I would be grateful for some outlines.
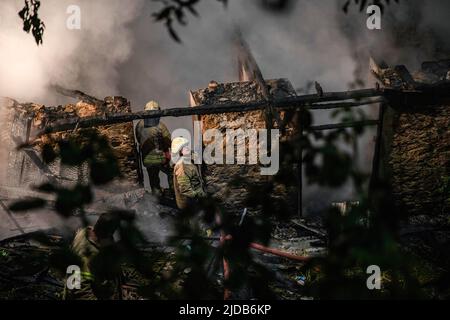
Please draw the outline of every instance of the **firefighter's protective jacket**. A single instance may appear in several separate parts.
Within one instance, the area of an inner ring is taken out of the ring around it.
[[[164,123],[160,122],[156,126],[148,127],[144,127],[144,121],[140,120],[137,124],[135,131],[136,131],[136,137],[139,143],[141,150],[143,158],[150,154],[150,152],[157,150],[165,153],[169,151],[171,144],[171,135]]]
[[[207,197],[205,192],[202,179],[196,166],[189,160],[185,157],[181,157],[176,164],[174,168],[174,174],[173,178],[174,182],[174,188],[176,200],[177,205],[180,210],[185,209],[192,203],[201,198]]]
[[[91,272],[91,263],[95,257],[99,254],[99,245],[95,239],[92,239],[93,227],[89,226],[78,230],[72,244],[71,250],[81,258],[83,264],[81,267],[81,288],[69,290],[65,285],[63,296],[64,300],[95,300],[99,299],[104,300],[115,300],[120,299],[121,294],[120,289],[120,280],[118,276],[113,279],[105,280],[96,279]]]
[[[76,235],[72,243],[72,249],[82,260],[84,266],[81,266],[82,274],[91,277],[90,270],[90,263],[93,258],[97,255],[99,251],[98,244],[90,238],[89,233],[93,232],[93,228],[89,226],[90,227],[83,228],[77,231]]]

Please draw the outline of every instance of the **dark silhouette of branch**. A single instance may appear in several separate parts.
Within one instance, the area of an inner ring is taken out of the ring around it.
[[[359,5],[359,11],[361,12],[365,10],[369,5],[375,5],[379,6],[383,14],[386,5],[388,5],[392,2],[389,0],[374,0],[370,1],[366,0],[346,0],[345,4],[343,5],[342,9],[347,15],[350,6],[353,2],[354,5]],[[393,0],[394,2],[398,4],[400,0]]]
[[[193,15],[197,17],[199,16],[196,6],[201,0],[154,0],[152,1],[164,3],[164,7],[160,10],[152,14],[157,22],[162,22],[165,24],[168,31],[172,39],[179,43],[183,42],[174,28],[174,23],[179,23],[177,24],[184,26],[188,24],[186,19],[187,13],[191,13]],[[228,0],[215,0],[226,5]]]
[[[42,44],[45,25],[40,19],[38,13],[41,4],[39,0],[26,0],[24,8],[18,13],[20,17],[23,21],[23,30],[28,33],[31,31],[34,38],[37,44],[38,45]]]

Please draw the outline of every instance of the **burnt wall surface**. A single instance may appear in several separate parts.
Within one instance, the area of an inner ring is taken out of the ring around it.
[[[261,175],[259,165],[248,164],[250,140],[236,139],[235,150],[243,144],[246,150],[245,155],[246,164],[214,164],[203,166],[208,191],[220,200],[228,212],[241,213],[244,207],[248,207],[246,200],[249,190],[249,186],[258,186],[271,177]],[[196,105],[209,104],[246,103],[264,99],[255,82],[237,82],[235,83],[227,83],[191,92],[191,104],[195,107]],[[227,129],[241,129],[245,130],[266,128],[264,111],[255,111],[251,112],[243,112],[200,116],[193,119],[201,121],[202,133],[209,129],[218,129],[224,136]],[[271,95],[278,98],[286,97],[295,95],[295,91],[289,81],[284,79],[268,80],[267,82]],[[286,201],[296,198],[296,190],[287,190],[279,188],[275,196],[283,197]],[[286,135],[292,134],[294,128],[288,126]],[[223,138],[223,153],[225,154],[227,140]],[[204,148],[213,141],[203,141]],[[236,163],[238,159],[237,150],[235,156]]]
[[[11,134],[15,131],[13,127],[15,113],[13,109],[15,102],[10,99],[0,99],[0,185],[6,185],[9,179],[9,175],[8,175],[10,164],[9,160],[11,157],[15,148],[15,146],[11,138]]]
[[[428,105],[421,103],[420,105],[413,102],[406,105],[390,101],[383,118],[383,130],[382,175],[390,184],[397,208],[411,215],[437,215],[450,213],[450,105],[446,103]],[[413,85],[446,83],[450,68],[450,61],[424,62],[422,69],[412,75]],[[383,73],[390,76],[383,82],[386,87],[396,88],[400,87],[410,89],[411,83],[405,83],[405,77],[401,77],[394,69],[385,69]]]
[[[9,114],[11,122],[9,132],[16,140],[24,142],[28,134],[30,136],[57,121],[73,117],[101,116],[105,113],[122,113],[131,112],[130,103],[123,97],[105,97],[103,104],[94,105],[83,102],[61,106],[48,107],[36,104],[16,104]],[[50,175],[60,180],[61,183],[67,183],[78,180],[80,176],[86,180],[88,174],[86,165],[76,168],[63,166],[56,162],[49,166],[42,167],[39,163],[40,152],[42,145],[49,140],[43,135],[37,142],[34,148],[27,153],[16,151],[13,147],[9,154],[7,174],[10,178],[8,184],[12,186],[22,186],[43,181]],[[138,180],[137,171],[137,163],[135,153],[135,144],[132,122],[120,124],[96,127],[100,134],[104,135],[108,138],[118,160],[123,177],[122,181],[136,186]],[[62,138],[75,133],[69,131],[52,134],[52,138]],[[10,139],[13,145],[17,142]],[[34,156],[35,160],[31,159],[30,155]]]
[[[398,206],[411,214],[450,214],[450,106],[445,106],[412,107],[408,109],[400,108],[387,113],[388,122],[392,125],[392,130],[389,134],[391,144],[387,164],[392,175],[391,185],[395,200]]]

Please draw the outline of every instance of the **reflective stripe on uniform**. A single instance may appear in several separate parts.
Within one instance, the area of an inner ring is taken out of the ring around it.
[[[84,280],[93,281],[94,281],[94,275],[93,277],[92,273],[88,272],[81,272],[81,275]]]

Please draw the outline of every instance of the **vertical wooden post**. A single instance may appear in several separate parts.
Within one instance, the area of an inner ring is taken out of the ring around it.
[[[224,289],[224,294],[223,299],[225,300],[229,300],[231,296],[231,292],[229,288],[227,286],[229,285],[225,282],[229,281],[230,275],[230,268],[228,260],[223,256],[222,258],[223,268]],[[220,237],[220,246],[223,248],[227,239],[227,237],[224,231],[222,229]]]
[[[25,135],[25,139],[24,143],[28,144],[30,140],[31,127],[32,123],[32,118],[27,118],[26,131]],[[21,168],[19,178],[19,187],[22,183],[24,170],[25,164],[25,153],[22,157]]]
[[[382,160],[380,159],[382,155],[381,149],[382,147],[382,142],[383,128],[384,116],[386,108],[387,107],[385,103],[381,103],[379,107],[379,121],[377,129],[377,133],[374,153],[372,167],[372,172],[369,184],[369,196],[376,187],[380,180],[380,164]]]
[[[303,174],[302,167],[303,149],[302,144],[304,127],[303,126],[303,116],[302,107],[298,112],[298,122],[299,138],[300,142],[298,150],[297,167],[298,190],[297,199],[297,203],[298,209],[297,207],[298,215],[299,219],[303,218]]]
[[[203,152],[204,148],[202,136],[203,134],[202,115],[192,115],[192,122],[193,126],[192,126],[194,141],[195,146],[192,146],[191,147],[193,152],[196,153],[198,157],[203,158]],[[204,166],[203,168],[204,163],[203,160],[201,164],[195,164],[201,178],[202,187],[206,190],[206,185],[204,179],[203,172]],[[189,92],[190,102],[190,107],[194,107],[198,106],[191,91]],[[199,132],[196,131],[195,121],[197,121],[200,125]],[[194,148],[198,145],[198,150]]]

